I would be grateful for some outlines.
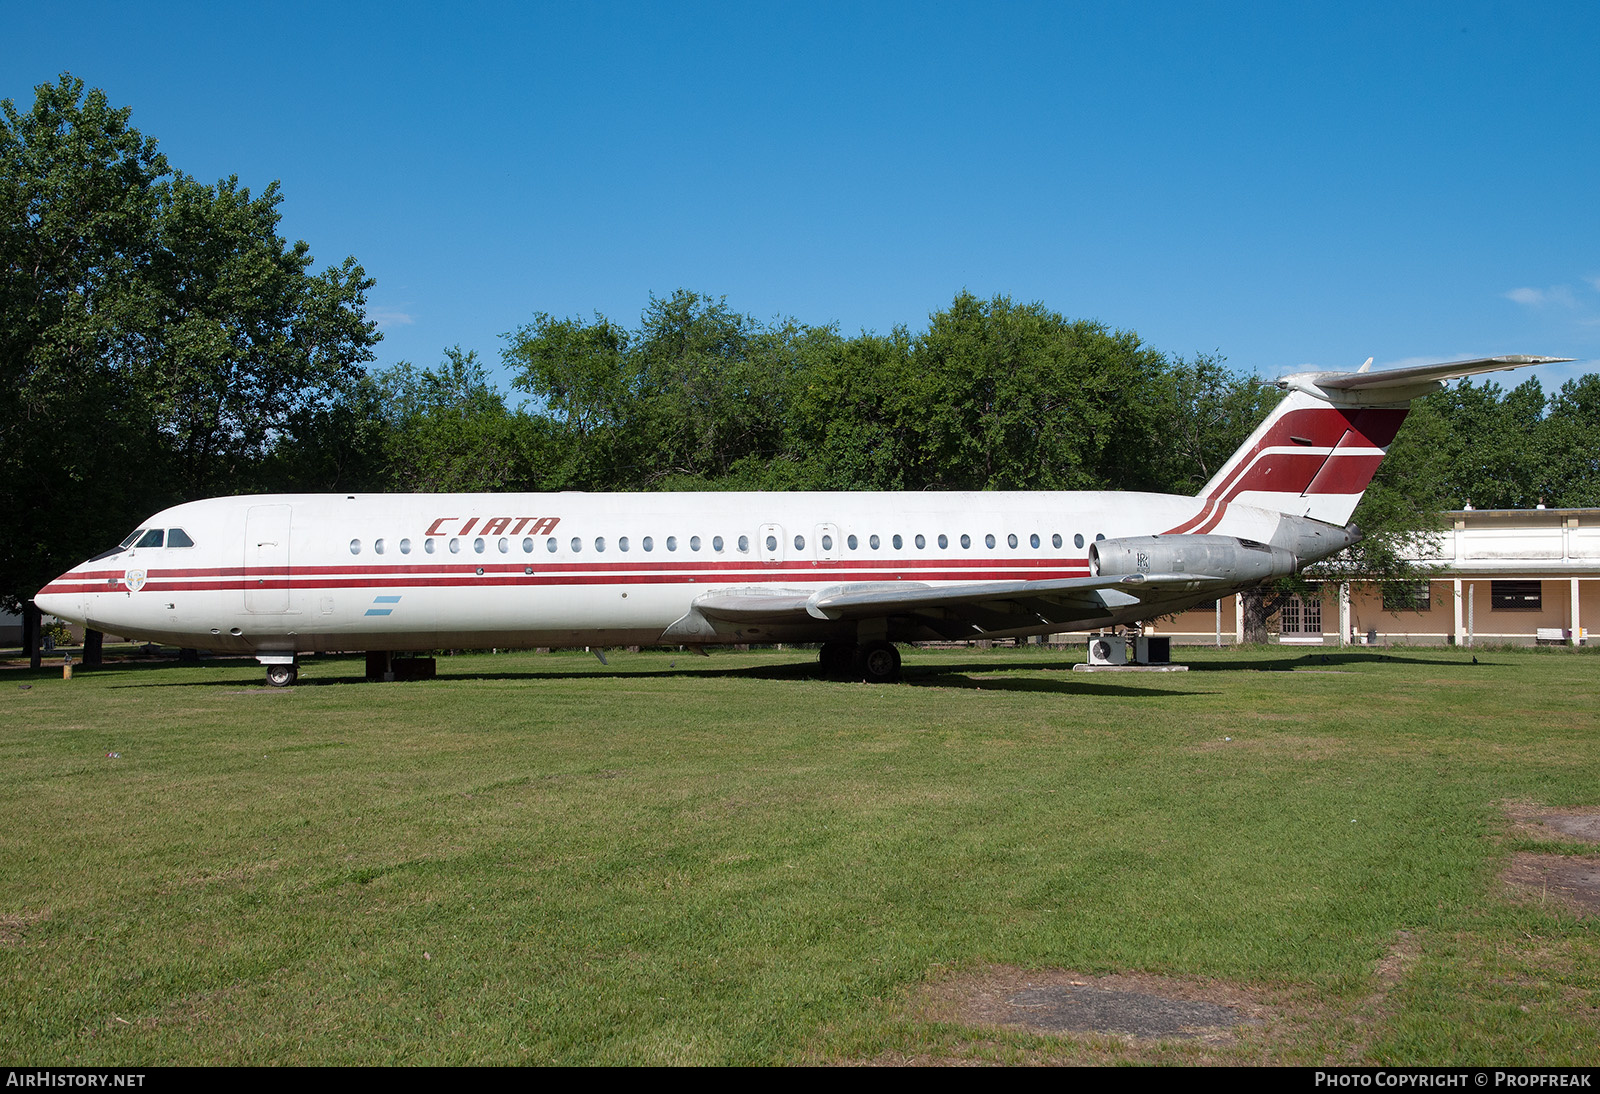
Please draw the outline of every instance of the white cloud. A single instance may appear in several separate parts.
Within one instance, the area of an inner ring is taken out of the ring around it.
[[[367,312],[367,318],[376,323],[381,331],[392,327],[414,325],[415,319],[411,314],[398,308],[386,307],[374,307]]]
[[[1557,285],[1544,289],[1522,287],[1511,290],[1503,294],[1507,298],[1521,305],[1537,308],[1552,305],[1567,308],[1576,308],[1578,304],[1569,285]]]

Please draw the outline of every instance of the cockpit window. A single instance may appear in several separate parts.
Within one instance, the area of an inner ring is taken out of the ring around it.
[[[138,529],[125,538],[119,545],[119,549],[125,549],[131,546],[144,533],[145,529]]]
[[[153,548],[163,546],[164,536],[164,529],[149,529],[135,545],[136,548]]]
[[[167,543],[168,548],[194,547],[194,542],[181,527],[168,530]]]

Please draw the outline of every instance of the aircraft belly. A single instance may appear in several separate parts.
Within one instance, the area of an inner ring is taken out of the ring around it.
[[[525,647],[568,644],[639,644],[655,640],[669,623],[684,612],[695,588],[691,585],[578,585],[564,586],[408,587],[399,585],[357,589],[309,589],[305,625],[310,649],[395,649],[461,646]]]

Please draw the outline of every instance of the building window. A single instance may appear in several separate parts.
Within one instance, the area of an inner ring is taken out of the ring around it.
[[[1542,610],[1542,581],[1495,580],[1491,582],[1491,592],[1490,605],[1492,611],[1531,611],[1536,612]]]
[[[1430,582],[1420,583],[1386,583],[1382,589],[1382,602],[1384,610],[1392,613],[1407,612],[1425,612],[1431,609]]]

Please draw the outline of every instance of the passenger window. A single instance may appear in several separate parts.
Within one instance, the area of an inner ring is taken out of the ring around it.
[[[847,545],[849,549],[853,551],[858,548],[858,539],[856,535],[850,534],[847,538]]]
[[[1018,545],[1018,537],[1014,534],[1008,534],[1007,538],[1008,548],[1015,549]]]
[[[776,536],[772,535],[767,535],[765,542],[766,550],[770,552],[775,552],[778,548],[778,542]]]
[[[373,546],[375,553],[382,555],[384,552],[384,540],[380,538],[375,541]]]
[[[668,536],[665,541],[666,547],[669,552],[674,552],[677,547],[677,541],[675,536]]]
[[[902,549],[903,545],[903,540],[901,534],[895,534],[892,538],[892,547],[897,550]]]
[[[1041,546],[1041,542],[1039,534],[1035,533],[1030,536],[1030,546],[1036,549]]]
[[[549,553],[555,553],[558,549],[558,541],[554,536],[547,539],[547,549]]]
[[[724,550],[724,541],[722,536],[714,536],[712,542],[712,547],[714,551],[719,553]]]
[[[168,531],[166,547],[173,548],[180,548],[193,547],[194,543],[182,528],[175,528]]]
[[[147,531],[141,539],[136,543],[136,548],[145,548],[160,547],[163,545],[164,533],[162,529],[152,529]]]
[[[962,534],[960,538],[960,544],[963,549],[970,549],[971,545],[970,535],[966,534]]]
[[[605,541],[604,537],[596,537],[594,541],[595,549],[598,553],[603,553],[605,549]]]
[[[698,552],[701,548],[701,537],[697,536],[691,536],[689,543],[691,551]]]
[[[1096,542],[1104,541],[1106,537],[1103,533],[1096,533],[1095,538]]]
[[[831,551],[833,547],[833,541],[830,535],[824,534],[821,538],[821,546],[824,551]]]
[[[871,549],[876,550],[880,549],[880,537],[876,534],[872,534],[869,538],[869,545]]]
[[[532,553],[534,549],[534,540],[530,537],[525,537],[522,543],[522,548],[525,553]]]
[[[803,535],[796,535],[794,538],[794,545],[797,550],[803,550],[805,542]]]
[[[485,551],[485,540],[481,537],[476,537],[474,541],[474,552],[481,554]]]
[[[618,550],[625,553],[629,550],[629,539],[626,535],[618,538]]]
[[[995,536],[992,534],[986,534],[985,539],[985,546],[988,548],[993,549],[996,544]]]
[[[742,553],[748,553],[749,547],[748,537],[744,535],[741,535],[738,540],[738,550]]]
[[[510,543],[508,538],[500,538],[498,542],[498,550],[503,554],[509,553],[510,547]]]
[[[399,544],[399,550],[404,555],[408,555],[411,551],[411,541],[407,538],[403,538]]]
[[[914,540],[916,548],[920,550],[925,548],[926,541],[924,535],[920,534],[917,534]]]
[[[431,538],[425,539],[424,548],[425,552],[429,554],[435,553],[435,541]]]
[[[1063,543],[1061,535],[1058,533],[1052,534],[1052,546],[1057,549],[1061,548]]]
[[[941,533],[938,537],[938,546],[942,549],[947,549],[949,541],[946,534]]]
[[[1083,534],[1079,533],[1074,535],[1074,543],[1075,547],[1080,549],[1084,547],[1084,539]]]
[[[451,538],[449,541],[449,547],[450,553],[455,554],[460,553],[460,546],[459,539],[455,538]]]
[[[351,555],[359,555],[361,548],[361,543],[359,539],[352,539],[349,546]]]
[[[647,535],[642,538],[641,544],[644,551],[649,552],[653,551],[653,538]]]
[[[573,537],[570,544],[571,551],[575,554],[581,553],[581,538],[577,537]]]

